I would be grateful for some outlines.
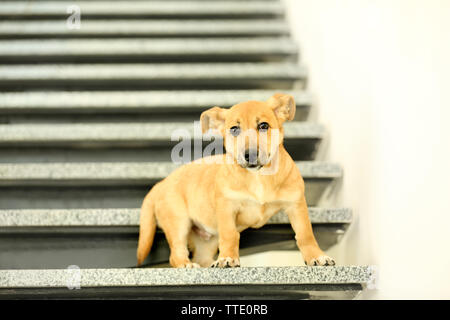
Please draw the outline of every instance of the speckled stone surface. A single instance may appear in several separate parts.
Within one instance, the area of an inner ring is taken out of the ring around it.
[[[25,270],[0,270],[0,288],[33,288],[66,287],[70,284],[72,285],[80,279],[80,287],[154,286],[205,285],[232,285],[255,284],[343,284],[347,283],[358,284],[366,284],[372,281],[373,275],[372,267],[366,266],[338,266],[336,267],[270,267],[217,269],[213,268],[185,269],[158,268],[150,269],[103,269]]]
[[[120,112],[127,112],[127,109],[164,108],[200,108],[205,109],[216,105],[224,107],[228,107],[243,101],[254,100],[265,101],[275,93],[275,90],[242,90],[178,91],[111,91],[105,92],[99,91],[89,92],[20,92],[0,93],[0,110],[10,110],[31,109],[35,110],[46,109],[52,110],[63,109],[72,111],[72,109],[83,109],[87,111],[95,107],[97,112],[101,108],[106,112],[112,108],[120,108]],[[293,91],[285,90],[283,92],[294,96],[297,106],[306,105],[310,105],[312,99],[310,94],[305,91]]]
[[[41,81],[50,80],[107,80],[128,79],[154,81],[207,80],[266,80],[270,81],[283,80],[294,81],[306,78],[306,69],[294,63],[212,63],[190,64],[139,64],[60,64],[12,65],[0,66],[0,77],[1,81],[16,80],[37,80]]]
[[[239,15],[248,16],[270,15],[271,16],[283,14],[283,9],[282,4],[278,2],[258,1],[250,1],[246,2],[242,1],[235,2],[223,1],[146,1],[114,1],[113,7],[110,3],[103,1],[75,1],[80,8],[84,17],[91,15],[102,16],[122,16],[126,15],[133,16],[206,16],[210,15],[215,16]],[[6,2],[8,1],[0,2],[0,13],[4,16],[22,16],[43,15],[62,16],[67,17],[67,6],[74,3],[63,1],[54,1],[50,2],[44,1],[20,2],[16,1]]]
[[[139,226],[139,208],[124,208],[122,209],[34,209],[12,210],[0,210],[0,227],[51,227],[82,226],[99,226],[103,227],[112,226]],[[352,211],[348,208],[319,208],[313,207],[309,209],[310,219],[312,223],[350,223],[352,219]],[[278,213],[269,220],[267,224],[289,224],[289,220],[286,214],[282,213]]]
[[[32,40],[0,40],[0,55],[5,60],[21,56],[23,64],[5,64],[0,67],[0,83],[2,87],[26,89],[29,85],[65,89],[80,86],[109,89],[130,88],[143,89],[175,88],[179,85],[189,88],[225,87],[231,84],[236,88],[267,87],[294,87],[294,81],[306,79],[306,69],[294,62],[226,63],[194,63],[193,57],[227,55],[238,61],[236,57],[291,58],[297,56],[297,47],[290,39],[282,37],[289,34],[288,24],[280,19],[284,15],[283,4],[278,1],[114,1],[114,5],[109,1],[75,1],[82,11],[82,28],[70,30],[66,26],[68,1],[45,1],[0,1],[0,35],[6,38],[19,35]],[[313,285],[303,290],[358,291],[375,280],[374,268],[366,266],[305,267],[271,267],[224,269],[134,269],[23,269],[27,266],[12,263],[7,269],[22,268],[14,270],[0,270],[0,292],[4,297],[28,291],[32,295],[38,292],[45,298],[51,287],[65,293],[68,286],[79,286],[109,293],[135,287],[150,291],[153,286],[168,286],[179,293],[181,286],[209,288],[215,285],[239,286],[231,290],[241,293],[253,285]],[[0,113],[7,110],[20,122],[17,112],[26,116],[35,112],[45,119],[45,113],[64,112],[68,115],[80,112],[95,114],[113,112],[159,111],[166,118],[167,109],[190,113],[216,105],[226,107],[245,100],[265,100],[273,94],[272,90],[232,90],[228,91],[179,91],[37,92],[0,92]],[[128,163],[78,162],[83,160],[71,158],[72,163],[0,163],[0,186],[33,186],[34,197],[19,199],[21,209],[27,201],[34,204],[43,186],[74,185],[85,187],[110,186],[144,187],[168,175],[177,165],[167,162],[144,163],[140,162]],[[178,123],[141,123],[93,124],[18,125],[0,126],[0,144],[48,142],[124,141],[134,142],[155,140],[168,141],[174,129],[181,129]],[[137,226],[139,222],[139,208],[125,209],[58,209],[0,210],[0,229],[9,231],[15,227],[84,227],[75,231],[94,227]],[[72,57],[114,56],[183,57],[193,63],[84,64],[25,64],[29,57],[59,57],[59,61],[73,61]],[[329,186],[334,178],[342,178],[342,168],[334,162],[296,162],[312,193]],[[353,219],[351,209],[309,208],[312,223],[325,223],[324,230],[335,222],[338,229]],[[323,126],[307,123],[290,123],[285,126],[286,138],[321,139],[324,134]],[[31,258],[28,243],[19,251],[12,250],[12,257],[1,261],[13,261],[25,256],[32,262],[41,258],[47,263],[55,258],[57,238],[52,238],[46,252],[39,247]],[[71,261],[102,260],[109,261],[96,267],[112,267],[110,257],[100,246],[90,251],[64,250]],[[310,105],[312,98],[305,92],[286,92],[293,94],[298,106]],[[270,224],[287,224],[289,219],[281,212],[270,220]],[[53,21],[20,21],[16,18],[44,15]],[[80,39],[48,40],[33,40],[41,35],[65,38],[80,36]],[[46,207],[55,207],[52,193],[42,200]],[[255,38],[221,39],[220,35],[259,36]],[[179,36],[171,39],[155,38],[151,40],[143,38],[151,36]],[[81,39],[91,35],[105,36],[111,39]],[[112,39],[116,36],[138,36],[142,39]],[[192,36],[216,36],[205,39],[181,39]],[[113,255],[120,260],[118,247],[115,241]],[[11,242],[17,243],[19,238],[12,232]],[[179,22],[172,18],[200,19]],[[168,19],[173,20],[158,21],[147,18]],[[121,19],[98,20],[98,17]],[[65,198],[56,193],[59,202]],[[24,156],[25,161],[37,161]],[[73,259],[77,254],[84,259]],[[2,199],[9,201],[7,193]],[[31,268],[44,268],[36,264]],[[88,19],[97,14],[96,20]]]
[[[97,163],[91,162],[89,163],[38,163],[16,164],[14,163],[0,164],[0,184],[5,184],[19,180],[53,180],[57,181],[72,180],[94,181],[123,180],[150,180],[161,179],[165,177],[178,166],[171,162],[131,163],[121,162],[123,163]],[[325,178],[330,179],[342,177],[342,169],[338,164],[325,162],[311,161],[301,161],[296,163],[300,170],[304,178]]]
[[[6,40],[0,41],[0,56],[14,56],[15,61],[20,61],[20,57],[27,56],[36,59],[41,56],[94,56],[98,55],[103,56],[125,55],[134,56],[162,56],[167,57],[174,56],[181,57],[229,55],[239,56],[246,55],[269,56],[288,56],[297,54],[297,48],[293,41],[288,38],[265,38],[209,39],[96,39],[63,39],[15,40]]]
[[[127,123],[103,124],[99,123],[77,124],[14,124],[0,125],[0,143],[39,142],[83,142],[87,141],[91,142],[124,141],[166,141],[170,143],[172,135],[180,130],[187,134],[190,138],[202,139],[200,122],[185,123],[167,122],[165,123]],[[324,127],[318,124],[305,122],[289,122],[284,125],[285,133],[285,138],[300,139],[304,139],[308,138],[317,139],[321,139],[325,131]]]
[[[211,35],[262,35],[289,34],[289,28],[286,22],[282,20],[262,20],[258,19],[246,20],[185,20],[181,22],[176,20],[127,20],[117,19],[113,21],[109,20],[104,20],[97,19],[93,20],[83,20],[81,29],[68,29],[65,20],[40,20],[39,22],[33,21],[8,21],[0,22],[0,35],[64,35],[68,36],[87,35],[126,35],[130,36],[137,35],[145,35],[149,36],[156,35],[175,36],[189,35],[193,34],[206,36]]]
[[[353,217],[351,208],[329,208],[313,207],[308,208],[310,221],[315,224],[326,223],[351,223]],[[280,212],[271,218],[268,223],[275,224],[285,224],[290,222],[286,214]]]

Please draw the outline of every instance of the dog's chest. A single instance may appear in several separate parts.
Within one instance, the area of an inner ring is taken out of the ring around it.
[[[254,228],[259,228],[263,226],[271,217],[279,211],[280,207],[278,204],[268,203],[262,205],[252,202],[243,202],[239,207],[239,211],[236,219],[236,223],[239,228],[244,229],[249,227]]]
[[[238,227],[247,228],[247,227],[258,228],[264,225],[270,218],[272,216],[280,210],[286,203],[285,201],[279,199],[279,195],[277,191],[260,183],[254,183],[246,190],[236,190],[228,189],[224,191],[224,196],[233,203],[235,209],[239,212],[237,216],[237,223]]]
[[[257,182],[250,182],[247,188],[238,190],[236,189],[227,188],[223,191],[224,195],[228,200],[241,203],[243,205],[252,205],[250,206],[258,205],[262,206],[272,202],[277,201],[277,196],[278,194],[276,190],[256,181]]]

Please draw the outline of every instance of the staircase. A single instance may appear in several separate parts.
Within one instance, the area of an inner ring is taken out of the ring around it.
[[[195,143],[205,143],[193,123],[203,111],[214,105],[226,107],[247,100],[265,100],[277,91],[293,94],[297,104],[296,120],[285,125],[285,146],[301,170],[306,183],[306,195],[315,234],[321,247],[326,250],[338,242],[352,220],[352,209],[321,207],[343,174],[339,164],[314,160],[326,132],[324,126],[307,121],[312,99],[305,89],[307,74],[305,68],[297,63],[298,49],[290,37],[281,2],[275,0],[243,1],[207,0],[149,1],[0,1],[0,299],[29,298],[235,298],[311,299],[352,298],[373,281],[373,269],[367,266],[307,267],[245,267],[234,269],[168,269],[168,246],[162,233],[158,231],[152,251],[143,268],[135,269],[140,203],[150,187],[177,167],[171,162],[172,134],[175,129],[183,129],[191,134]],[[240,255],[245,255],[272,250],[297,250],[293,232],[286,216],[279,212],[264,228],[242,232]],[[67,7],[75,3],[81,8],[81,29],[67,29]]]

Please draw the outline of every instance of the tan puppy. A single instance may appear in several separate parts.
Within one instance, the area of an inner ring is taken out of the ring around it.
[[[229,109],[214,107],[202,113],[201,120],[203,134],[210,129],[219,130],[224,139],[227,154],[201,159],[180,167],[163,180],[154,186],[143,201],[140,219],[140,233],[137,257],[139,266],[147,256],[152,245],[157,224],[164,231],[170,247],[170,264],[174,267],[239,267],[239,246],[240,232],[248,228],[260,228],[275,214],[281,210],[287,214],[296,235],[296,241],[305,261],[309,265],[335,265],[334,260],[324,254],[318,245],[313,234],[304,193],[304,182],[296,165],[283,146],[283,122],[295,118],[295,104],[292,95],[276,94],[266,102],[250,101],[238,104]],[[188,245],[194,255],[190,261]],[[254,135],[245,136],[243,132],[254,132]],[[218,259],[213,261],[218,249],[219,253]],[[264,142],[268,148],[260,148]]]

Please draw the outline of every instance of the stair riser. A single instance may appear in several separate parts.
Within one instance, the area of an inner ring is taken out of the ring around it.
[[[70,265],[77,265],[82,268],[124,268],[136,266],[136,252],[138,236],[138,227],[128,228],[107,228],[91,230],[87,228],[80,228],[70,231],[58,228],[46,229],[42,232],[38,232],[39,228],[27,229],[19,234],[17,230],[11,232],[4,228],[0,228],[1,243],[0,248],[0,269],[31,269],[66,268]],[[284,225],[269,225],[257,230],[247,230],[242,233],[240,243],[241,255],[244,255],[267,251],[268,246],[273,250],[297,250],[294,238],[295,234],[289,224]],[[313,228],[317,239],[322,249],[326,250],[337,242],[347,228],[347,224],[315,224]],[[168,264],[169,249],[163,233],[158,231],[150,256],[144,264],[149,265]],[[290,245],[286,246],[286,241],[290,241]]]
[[[37,162],[130,162],[136,161],[141,162],[171,161],[171,151],[176,142],[171,143],[146,141],[104,141],[100,142],[90,141],[79,142],[35,143],[28,142],[6,144],[0,143],[0,163]],[[296,140],[286,140],[284,145],[294,160],[313,160],[321,139],[298,139]],[[194,160],[194,147],[192,142],[191,156],[190,160]],[[210,143],[204,142],[204,147]],[[15,147],[7,146],[9,145],[15,145]]]
[[[45,80],[40,79],[32,80],[10,80],[0,79],[0,89],[8,91],[35,90],[50,90],[54,89],[63,90],[162,90],[204,90],[208,89],[212,90],[231,89],[268,89],[277,88],[281,90],[294,90],[296,82],[300,86],[304,87],[304,81],[293,79],[276,79],[272,80],[258,79],[213,79],[209,80],[205,79],[184,79],[174,78],[161,80],[145,79],[135,79],[125,78],[116,80],[111,78],[87,79],[81,77],[77,79],[63,80]]]
[[[90,18],[173,18],[181,19],[184,18],[254,18],[279,17],[283,15],[283,10],[282,5],[278,2],[256,1],[236,3],[226,1],[218,2],[211,2],[199,1],[190,3],[183,1],[179,2],[165,1],[150,1],[146,2],[138,1],[126,1],[116,2],[113,6],[104,1],[78,1],[77,4],[81,11],[83,19]],[[51,18],[66,18],[70,15],[67,12],[68,3],[49,2],[41,1],[31,3],[11,1],[0,3],[0,17],[9,18],[26,18],[30,19]]]
[[[78,55],[53,55],[39,56],[35,55],[27,56],[20,56],[0,55],[0,63],[9,64],[18,64],[27,63],[31,64],[40,63],[93,63],[125,63],[129,62],[136,63],[168,63],[172,62],[177,63],[208,62],[295,62],[299,58],[294,54],[239,54],[235,55],[227,54],[210,54],[206,55],[184,54],[175,54],[169,55],[165,54],[157,55],[150,55],[144,53],[140,54],[119,54],[111,55],[105,54],[76,56]]]
[[[24,20],[19,22],[15,21],[6,21],[0,24],[0,39],[34,39],[38,38],[65,39],[101,38],[106,39],[113,38],[117,39],[132,38],[154,39],[188,37],[193,38],[208,38],[227,37],[232,38],[251,37],[288,36],[290,32],[287,23],[282,20],[273,19],[261,20],[254,19],[250,20],[194,20],[190,19],[184,20],[157,20],[153,19],[135,20],[101,20],[83,19],[82,28],[78,29],[68,29],[65,21],[61,19],[55,20],[33,21]]]
[[[92,90],[97,89],[128,89],[132,90],[147,89],[212,89],[216,88],[237,89],[256,89],[269,88],[292,89],[295,83],[302,81],[306,78],[306,69],[295,64],[285,63],[211,63],[189,64],[134,64],[84,64],[78,65],[74,64],[52,65],[10,65],[0,69],[0,88],[11,90],[54,88],[67,88]]]
[[[199,120],[199,114],[208,109],[208,107],[187,109],[179,109],[171,108],[169,112],[167,109],[156,109],[158,108],[144,110],[140,109],[131,110],[116,110],[112,108],[108,110],[92,108],[89,112],[96,112],[92,114],[88,113],[84,110],[71,109],[70,111],[75,113],[69,114],[63,108],[59,110],[43,110],[37,114],[36,110],[21,108],[21,110],[14,109],[5,109],[0,107],[0,124],[37,123],[103,123],[143,122],[147,123],[156,122],[190,122]],[[308,119],[310,107],[306,105],[301,106],[297,106],[294,121],[304,121]]]
[[[69,290],[65,288],[14,289],[0,289],[0,299],[18,299],[22,300],[31,299],[33,300],[38,299],[92,299],[96,300],[101,299],[118,299],[122,300],[131,299],[135,299],[158,300],[158,306],[161,299],[178,300],[212,300],[216,299],[221,300],[284,300],[288,299],[297,300],[332,300],[353,299],[363,290],[363,286],[359,284],[337,284],[333,286],[319,285],[302,285],[282,286],[270,285],[266,286],[262,285],[241,285],[237,290],[236,286],[225,286],[227,285],[200,287],[199,286],[167,287],[163,287],[153,286],[150,291],[149,288],[129,287],[101,288],[83,288],[83,290]]]
[[[33,40],[37,38],[45,40],[58,39],[90,39],[94,38],[103,39],[126,39],[130,38],[137,39],[177,39],[182,35],[186,37],[193,38],[207,39],[211,40],[219,38],[231,38],[235,39],[251,37],[256,39],[261,38],[277,36],[281,36],[285,37],[290,36],[289,31],[280,30],[276,29],[272,30],[268,30],[263,32],[239,30],[233,31],[214,31],[206,32],[202,30],[195,31],[173,32],[169,30],[160,30],[162,32],[141,30],[131,31],[114,31],[102,33],[93,31],[89,32],[85,32],[85,30],[79,29],[84,32],[70,30],[66,33],[62,32],[32,32],[35,30],[30,30],[26,33],[11,31],[2,31],[0,25],[0,40]],[[111,24],[115,22],[115,20],[111,20]]]
[[[228,90],[224,91],[156,91],[92,92],[48,92],[4,93],[0,95],[0,123],[42,122],[49,123],[68,122],[148,122],[175,121],[179,122],[198,121],[201,113],[212,106],[217,105],[223,107],[228,107],[241,102],[251,100],[265,101],[280,89],[278,88],[265,91]],[[310,109],[312,98],[307,92],[297,90],[284,92],[293,95],[297,105],[296,109],[295,120],[306,120]]]
[[[297,48],[293,42],[287,38],[246,38],[244,39],[204,39],[200,40],[186,39],[158,40],[130,39],[122,40],[118,39],[110,40],[106,39],[72,40],[26,40],[0,41],[0,62],[20,64],[22,62],[33,63],[84,62],[151,62],[157,63],[174,61],[188,63],[205,61],[216,62],[282,61],[287,59],[294,63],[297,59]]]
[[[30,92],[4,93],[0,95],[0,108],[1,114],[22,114],[26,113],[51,115],[52,114],[87,114],[92,116],[96,114],[121,113],[157,114],[161,112],[167,112],[176,114],[185,112],[190,113],[195,111],[199,112],[213,106],[229,107],[244,101],[254,100],[265,101],[271,97],[279,88],[272,88],[268,90],[235,90],[213,91],[137,91],[99,92]],[[293,96],[297,105],[297,110],[311,105],[312,101],[311,95],[304,91],[295,90],[284,92]]]
[[[5,209],[38,208],[42,209],[63,208],[126,208],[139,207],[144,197],[151,187],[152,183],[148,178],[141,180],[108,180],[74,181],[24,180],[2,181],[0,189],[0,209]],[[306,185],[306,198],[309,205],[318,205],[322,196],[332,184],[333,179],[321,178],[323,179],[305,179]],[[6,183],[9,187],[5,186]]]

